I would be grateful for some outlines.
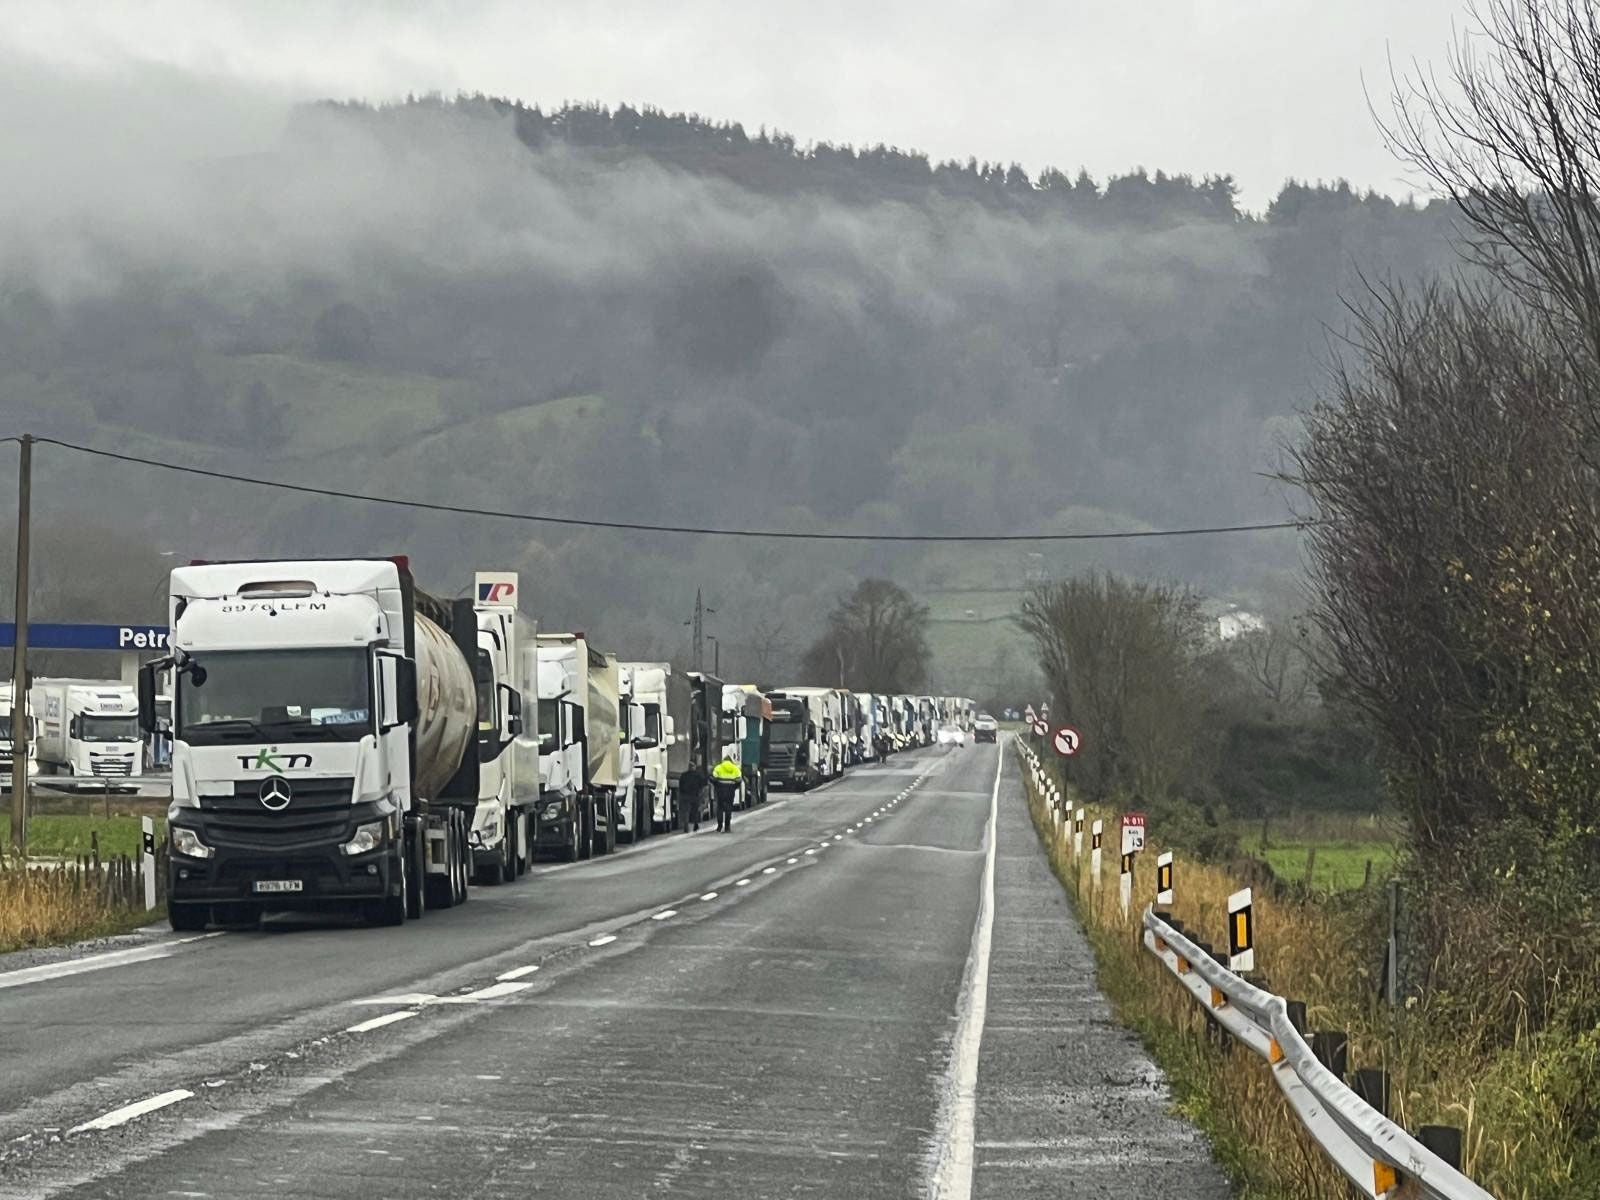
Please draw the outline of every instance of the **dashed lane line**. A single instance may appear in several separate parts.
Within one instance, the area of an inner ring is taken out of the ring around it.
[[[355,1034],[364,1033],[415,1017],[417,1012],[414,1008],[387,1013],[361,1022],[347,1028],[344,1032]]]
[[[139,1117],[192,1097],[194,1093],[186,1089],[175,1089],[113,1110],[99,1117],[71,1128],[68,1132],[74,1134],[92,1131],[100,1131],[115,1128]]]
[[[497,980],[503,982],[515,980],[539,970],[539,964],[531,964],[512,969],[497,976]]]
[[[588,942],[588,946],[592,948],[601,947],[607,945],[616,941],[618,937],[614,934],[604,934],[593,939]]]
[[[669,919],[677,914],[677,910],[669,908],[653,915],[650,920],[656,921],[660,921]]]

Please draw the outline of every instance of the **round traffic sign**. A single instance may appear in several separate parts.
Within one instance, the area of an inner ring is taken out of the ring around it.
[[[1066,757],[1071,757],[1077,753],[1081,745],[1081,734],[1072,726],[1062,726],[1055,730],[1052,740],[1052,745],[1057,754]]]
[[[1033,730],[1035,734],[1042,737],[1048,735],[1049,729],[1048,724],[1042,720],[1036,720],[1033,725]]]

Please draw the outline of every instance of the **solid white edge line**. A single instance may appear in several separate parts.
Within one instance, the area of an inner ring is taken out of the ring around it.
[[[994,915],[998,793],[1006,758],[1002,750],[997,765],[985,838],[985,857],[979,903],[958,1010],[958,1022],[936,1122],[928,1194],[938,1200],[971,1200],[975,1151],[975,1103],[979,1053],[986,1017],[988,977]]]
[[[363,1033],[414,1017],[418,1014],[412,1010],[407,1010],[388,1013],[363,1021],[346,1029],[345,1033]]]
[[[510,970],[497,976],[497,980],[503,982],[515,980],[539,970],[538,964],[532,964]]]
[[[106,1130],[119,1126],[138,1117],[179,1102],[193,1096],[194,1092],[184,1089],[175,1089],[113,1110],[99,1117],[71,1128],[69,1134]]]

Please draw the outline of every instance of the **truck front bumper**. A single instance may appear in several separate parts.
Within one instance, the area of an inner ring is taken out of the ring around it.
[[[346,853],[345,847],[360,826],[384,819],[373,804],[352,805],[348,824],[336,836],[276,845],[265,842],[236,844],[203,811],[187,810],[173,823],[194,831],[212,852],[209,858],[179,854],[169,835],[168,898],[178,904],[253,902],[284,909],[309,909],[335,904],[381,900],[400,885],[399,853],[405,844],[398,819],[376,848],[357,854]]]

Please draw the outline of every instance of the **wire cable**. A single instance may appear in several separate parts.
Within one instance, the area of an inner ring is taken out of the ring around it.
[[[1056,542],[1174,537],[1301,529],[1313,522],[1286,521],[1155,530],[1097,531],[1058,533],[987,534],[884,534],[819,531],[815,532],[642,523],[515,512],[347,491],[185,465],[84,445],[41,435],[33,441],[88,455],[213,479],[335,499],[388,505],[440,513],[574,527],[640,532],[765,539],[831,541],[917,543],[989,543]]]

